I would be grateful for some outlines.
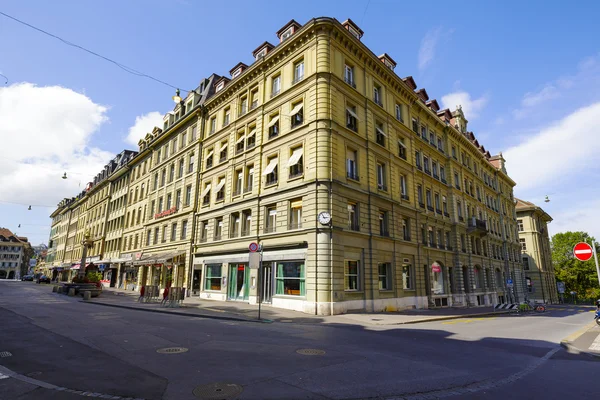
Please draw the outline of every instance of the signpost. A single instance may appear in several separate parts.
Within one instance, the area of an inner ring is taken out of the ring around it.
[[[512,288],[513,286],[513,280],[510,278],[508,278],[506,282],[507,286],[507,287]]]
[[[258,320],[262,319],[261,318],[261,305],[262,301],[261,297],[262,283],[262,270],[261,266],[262,262],[262,245],[260,245],[255,242],[251,242],[249,246],[249,268],[258,270],[257,298],[258,304]]]
[[[592,247],[587,243],[582,242],[575,244],[573,251],[574,257],[581,261],[588,261],[594,254]]]

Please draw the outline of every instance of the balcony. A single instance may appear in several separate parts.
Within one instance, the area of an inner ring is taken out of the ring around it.
[[[443,177],[440,179],[442,183],[447,184],[447,182],[445,178]]]
[[[480,236],[484,236],[488,233],[486,221],[484,220],[480,220],[474,217],[470,217],[468,220],[468,224],[467,231],[468,234],[474,234]]]

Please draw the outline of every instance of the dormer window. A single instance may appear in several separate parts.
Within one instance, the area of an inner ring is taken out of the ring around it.
[[[242,70],[241,66],[240,68],[239,68],[232,74],[232,78],[235,78],[241,74]]]
[[[354,36],[358,39],[360,39],[360,35],[358,31],[351,26],[348,26],[348,31]]]
[[[257,60],[265,56],[267,52],[267,49],[266,48],[262,50],[256,54],[256,58]]]
[[[225,82],[221,82],[217,85],[216,90],[216,92],[218,92],[224,88],[225,84]]]
[[[293,27],[289,27],[281,36],[281,42],[282,42],[291,37],[294,32]]]

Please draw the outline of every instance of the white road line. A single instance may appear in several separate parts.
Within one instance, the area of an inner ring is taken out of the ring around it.
[[[591,345],[590,344],[589,350],[598,351],[600,351],[600,334],[599,334]]]
[[[0,373],[0,380],[9,378],[9,376],[5,375],[4,375]]]

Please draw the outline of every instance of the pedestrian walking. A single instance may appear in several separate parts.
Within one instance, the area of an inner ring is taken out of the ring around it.
[[[140,291],[140,295],[138,299],[138,302],[143,302],[143,298],[145,293],[145,286],[142,286]]]
[[[163,293],[163,300],[161,301],[161,305],[166,304],[167,301],[169,296],[170,286],[170,281],[166,286]]]

